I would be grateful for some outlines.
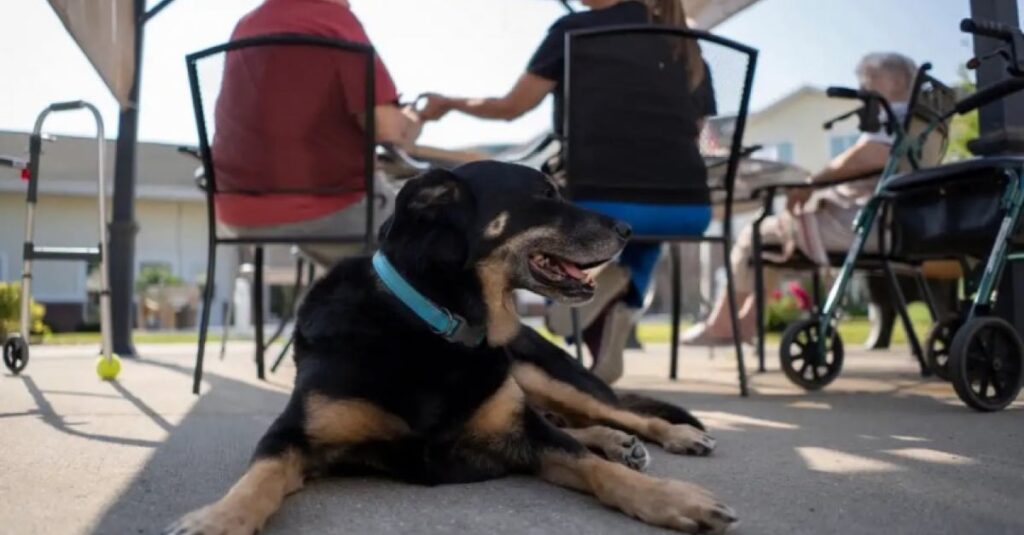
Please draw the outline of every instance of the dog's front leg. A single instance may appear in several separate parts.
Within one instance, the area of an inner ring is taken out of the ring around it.
[[[299,450],[289,449],[280,454],[254,459],[246,472],[224,497],[212,504],[190,513],[168,528],[165,533],[176,535],[215,533],[229,535],[249,535],[257,533],[262,528],[266,521],[280,506],[286,496],[302,487],[304,468],[304,456]]]
[[[562,428],[564,432],[591,450],[599,453],[606,459],[620,463],[636,470],[644,471],[650,465],[650,456],[643,444],[636,436],[618,430],[603,426],[591,426],[582,428]]]
[[[370,402],[359,399],[334,399],[316,394],[295,393],[283,414],[278,418],[260,441],[248,470],[221,500],[186,515],[166,529],[164,533],[176,535],[251,535],[260,531],[268,520],[280,507],[285,497],[301,488],[307,471],[315,470],[314,459],[326,452],[344,452],[347,447],[373,440],[387,440],[408,434],[409,429],[401,419]]]
[[[719,502],[711,492],[699,486],[685,482],[655,478],[601,458],[587,451],[570,451],[556,447],[547,447],[540,452],[540,477],[549,482],[593,495],[604,504],[617,509],[646,523],[690,533],[722,533],[737,520],[735,512],[729,507]]]

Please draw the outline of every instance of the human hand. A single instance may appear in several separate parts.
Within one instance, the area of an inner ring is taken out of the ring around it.
[[[813,192],[811,188],[807,187],[789,189],[787,194],[786,209],[789,213],[796,215],[802,208]]]
[[[435,93],[425,93],[416,100],[424,99],[425,103],[419,111],[420,118],[424,121],[435,121],[440,119],[452,109],[451,99],[442,95]]]

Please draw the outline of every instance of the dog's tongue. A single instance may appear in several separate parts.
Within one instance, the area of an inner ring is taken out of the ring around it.
[[[575,279],[581,280],[585,278],[585,274],[579,268],[576,264],[562,259],[559,259],[558,261],[561,267],[565,272],[566,274]]]

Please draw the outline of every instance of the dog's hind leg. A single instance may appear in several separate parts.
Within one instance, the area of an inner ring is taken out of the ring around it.
[[[594,429],[563,430],[555,427],[526,403],[525,396],[517,382],[509,379],[480,406],[466,423],[461,443],[463,459],[479,467],[498,462],[509,471],[532,472],[546,481],[594,495],[603,503],[648,523],[688,532],[722,532],[736,520],[735,513],[716,499],[709,491],[692,484],[654,478],[603,458],[589,451],[580,441],[596,444],[600,441]]]
[[[634,435],[618,430],[603,426],[592,426],[583,428],[566,428],[562,430],[592,451],[599,453],[606,459],[622,464],[636,470],[643,471],[649,466],[650,460],[649,454],[641,441]]]
[[[285,497],[301,488],[307,473],[318,468],[323,458],[351,446],[375,440],[387,440],[399,437],[409,432],[406,424],[397,417],[364,400],[332,399],[318,395],[301,395],[295,393],[283,414],[278,418],[259,442],[248,470],[221,500],[186,515],[166,529],[163,533],[178,535],[218,534],[223,535],[251,535],[260,531],[271,515],[279,509]]]
[[[646,414],[620,406],[617,399],[605,400],[574,384],[556,377],[536,363],[517,359],[513,364],[512,373],[518,383],[526,393],[527,399],[532,406],[557,413],[576,427],[603,425],[627,431],[659,444],[669,452],[699,455],[707,455],[714,449],[716,441],[696,426],[684,423],[674,423],[656,415]]]
[[[672,424],[685,424],[695,427],[702,431],[706,431],[703,423],[683,408],[658,400],[635,394],[618,394],[618,407],[637,413],[660,418]]]

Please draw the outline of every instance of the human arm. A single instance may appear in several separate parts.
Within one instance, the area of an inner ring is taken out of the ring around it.
[[[881,170],[886,164],[891,149],[891,145],[866,137],[861,137],[855,144],[834,158],[820,171],[808,177],[807,181],[809,185],[819,185],[865,175]],[[787,210],[793,213],[808,199],[813,192],[814,188],[791,188],[787,195]]]
[[[426,94],[427,102],[420,114],[424,120],[438,120],[453,109],[472,116],[485,119],[513,120],[538,106],[547,94],[555,89],[556,82],[528,72],[522,74],[510,91],[502,97],[480,98],[458,98],[435,94]]]
[[[382,104],[375,107],[374,117],[375,121],[375,136],[378,143],[392,144],[404,149],[412,146],[421,133],[422,127],[422,122],[417,113],[409,107],[400,107],[394,104]],[[365,118],[360,115],[358,119],[361,127],[365,128]]]

